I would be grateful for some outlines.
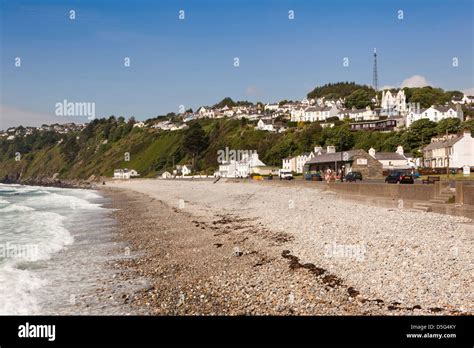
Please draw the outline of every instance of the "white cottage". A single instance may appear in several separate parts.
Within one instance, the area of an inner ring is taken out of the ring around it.
[[[215,117],[215,113],[214,110],[210,109],[210,108],[208,109],[203,106],[199,108],[197,112],[199,116],[199,117],[203,118],[207,117],[208,118],[213,118]]]
[[[407,116],[406,126],[409,127],[412,123],[421,119],[428,119],[432,121],[437,122],[443,119],[450,118],[458,118],[463,122],[463,114],[462,110],[458,104],[456,108],[448,106],[434,106],[434,105],[428,108],[420,110],[422,111],[414,110],[410,110]]]
[[[190,175],[192,171],[192,165],[188,164],[186,164],[181,167],[181,172],[183,176]]]
[[[247,177],[254,172],[255,168],[265,166],[265,165],[259,158],[258,153],[254,152],[249,153],[245,153],[239,161],[233,160],[223,163],[219,165],[219,170],[214,173],[215,177],[239,178],[243,178]]]
[[[405,115],[407,110],[406,98],[404,90],[400,89],[394,96],[389,90],[382,92],[381,109],[382,107],[381,114],[384,115],[398,115],[400,114]]]
[[[274,132],[276,132],[276,130],[271,120],[266,120],[260,119],[258,122],[256,127],[255,128],[255,129],[260,130]]]
[[[460,168],[465,166],[474,167],[474,138],[472,138],[470,129],[465,129],[462,134],[456,135],[450,135],[438,138],[432,138],[430,144],[423,149],[424,159],[424,163],[426,167],[437,168],[445,167],[449,166],[451,168]]]
[[[381,163],[382,163],[383,169],[391,170],[402,169],[409,169],[415,166],[410,162],[410,160],[404,155],[404,151],[402,146],[398,146],[396,152],[378,152],[373,148],[368,150],[369,155],[376,159]]]
[[[296,172],[299,173],[303,173],[304,166],[306,163],[308,161],[316,155],[312,152],[306,152],[298,156],[296,156]]]
[[[296,172],[296,157],[287,157],[282,160],[282,168],[283,170],[287,170],[292,172]]]

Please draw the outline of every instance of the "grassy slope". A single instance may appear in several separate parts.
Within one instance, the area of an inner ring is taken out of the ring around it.
[[[63,153],[64,143],[51,145],[24,155],[19,162],[0,154],[0,178],[4,178],[7,173],[11,177],[16,177],[16,174],[22,172],[22,178],[50,177],[59,172],[59,178],[81,178],[86,179],[92,175],[99,176],[112,176],[114,168],[134,168],[144,177],[154,177],[158,171],[165,169],[171,171],[174,157],[175,164],[191,163],[191,158],[184,153],[181,148],[182,139],[187,132],[183,130],[170,132],[166,131],[147,129],[135,129],[125,136],[114,142],[110,141],[104,142],[105,138],[103,126],[99,124],[85,144],[82,141],[75,158],[71,163],[67,163]],[[202,127],[209,136],[209,146],[196,160],[199,167],[210,173],[217,168],[217,152],[226,148],[237,150],[257,150],[262,160],[267,164],[271,165],[280,164],[282,157],[288,155],[289,144],[297,144],[291,147],[292,152],[298,152],[304,150],[298,148],[300,134],[291,132],[283,134],[276,134],[255,130],[253,125],[243,125],[237,120],[220,119],[199,121]],[[124,156],[126,152],[130,153],[130,162],[125,162]]]

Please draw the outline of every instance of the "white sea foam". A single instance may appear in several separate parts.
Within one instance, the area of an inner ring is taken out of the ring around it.
[[[33,295],[35,291],[45,284],[45,281],[36,276],[29,271],[16,268],[14,262],[10,262],[5,264],[0,264],[0,314],[5,315],[27,315],[38,314],[39,308],[37,298]]]
[[[37,314],[41,312],[37,295],[39,289],[48,283],[48,279],[42,279],[35,270],[34,265],[48,261],[53,255],[73,243],[74,239],[68,228],[74,228],[74,224],[82,219],[82,213],[86,216],[95,216],[94,211],[103,209],[99,204],[87,201],[102,197],[93,192],[87,191],[13,185],[0,185],[0,314]],[[68,271],[61,269],[61,274]]]
[[[10,204],[2,208],[0,208],[0,213],[4,213],[21,212],[32,211],[36,209],[30,207],[18,204]]]
[[[53,192],[46,195],[42,195],[37,197],[32,197],[28,198],[25,202],[26,205],[32,207],[47,207],[50,209],[99,209],[101,208],[100,204],[92,203],[84,199],[74,196],[60,194]]]

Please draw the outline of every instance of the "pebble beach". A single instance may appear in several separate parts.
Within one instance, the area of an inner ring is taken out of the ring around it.
[[[148,314],[169,315],[470,315],[474,312],[473,263],[473,223],[469,218],[374,206],[341,197],[313,186],[289,185],[285,183],[220,182],[204,181],[139,179],[128,181],[109,181],[101,190],[111,200],[117,222],[120,242],[128,246],[132,257],[121,260],[117,265],[123,270],[122,275],[129,281],[135,277],[148,280],[149,287],[123,296],[125,302]]]

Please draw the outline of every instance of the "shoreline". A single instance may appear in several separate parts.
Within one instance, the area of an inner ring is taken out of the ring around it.
[[[131,305],[148,309],[149,314],[164,315],[434,315],[464,315],[472,312],[453,307],[408,303],[377,295],[353,283],[336,267],[328,267],[308,260],[293,234],[276,230],[251,214],[244,216],[239,212],[182,199],[185,209],[169,204],[171,197],[146,192],[144,188],[136,189],[135,184],[117,183],[112,187],[108,185],[98,189],[111,199],[113,208],[118,209],[114,215],[118,222],[119,239],[128,245],[137,257],[119,265],[136,276],[143,276],[151,282],[150,288],[135,294]],[[188,185],[187,189],[193,189],[198,183]],[[154,185],[166,185],[166,182],[155,182]],[[221,187],[229,183],[220,183]]]
[[[35,248],[17,258],[13,256],[1,259],[0,278],[5,281],[0,292],[4,293],[5,300],[0,307],[4,315],[126,315],[143,313],[135,308],[131,310],[122,297],[124,293],[138,290],[145,282],[141,279],[134,279],[127,282],[116,265],[117,261],[127,257],[124,253],[124,245],[116,240],[116,222],[111,215],[110,199],[91,190],[76,190],[67,188],[27,186],[14,185],[10,188],[2,186],[2,199],[2,221],[7,233],[0,233],[0,241],[19,246],[34,246]],[[9,232],[9,225],[14,233]],[[9,282],[9,288],[4,287]]]
[[[39,186],[49,187],[64,188],[69,188],[96,189],[99,185],[101,180],[95,178],[85,179],[59,179],[52,177],[28,178],[23,180],[19,179],[11,179],[7,177],[1,180],[0,179],[0,184],[11,185]]]

